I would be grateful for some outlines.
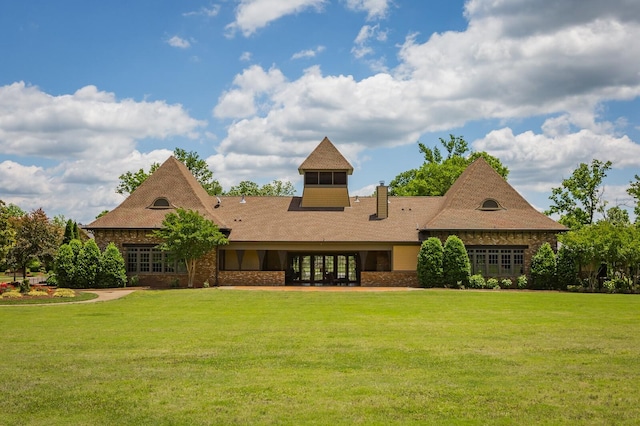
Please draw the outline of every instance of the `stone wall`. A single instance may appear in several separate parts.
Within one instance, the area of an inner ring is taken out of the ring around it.
[[[399,271],[381,272],[361,271],[361,286],[366,287],[419,287],[419,285],[416,271]]]
[[[553,232],[525,231],[503,231],[499,232],[483,231],[462,231],[457,233],[441,232],[432,232],[431,235],[437,237],[444,243],[449,235],[455,234],[461,239],[466,246],[520,246],[524,248],[524,274],[530,276],[531,261],[538,249],[547,241],[555,251],[557,247],[557,234]]]
[[[159,244],[161,240],[151,235],[152,230],[93,230],[95,240],[98,246],[103,251],[111,241],[115,244],[124,257],[126,253],[123,245],[138,245]],[[187,287],[188,283],[188,276],[186,272],[184,273],[162,273],[136,274],[139,280],[139,285],[159,288],[180,287]],[[206,255],[197,262],[196,267],[196,273],[194,279],[194,287],[202,287],[205,281],[208,281],[211,286],[214,286],[216,281],[215,273],[217,260],[216,251],[214,250]],[[129,277],[135,274],[128,274]]]
[[[218,281],[218,285],[223,286],[285,286],[285,271],[219,271]]]

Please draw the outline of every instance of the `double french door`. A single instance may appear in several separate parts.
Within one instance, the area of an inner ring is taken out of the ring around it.
[[[345,253],[331,254],[321,253],[311,254],[301,253],[301,254],[289,254],[289,267],[286,279],[288,285],[359,285],[359,271],[357,254],[353,253]]]

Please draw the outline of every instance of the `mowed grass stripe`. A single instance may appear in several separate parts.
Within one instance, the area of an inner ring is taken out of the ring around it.
[[[0,423],[7,424],[455,424],[635,424],[640,418],[638,383],[640,372],[640,300],[637,296],[503,291],[428,291],[373,293],[281,292],[200,290],[141,291],[108,303],[2,309],[0,315],[5,332],[1,340],[0,391],[5,395]]]

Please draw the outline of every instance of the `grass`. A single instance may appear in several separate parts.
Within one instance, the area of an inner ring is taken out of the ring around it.
[[[89,424],[96,425],[129,424],[152,425],[237,424],[637,424],[640,414],[640,300],[637,296],[538,292],[419,291],[383,293],[273,292],[203,289],[199,290],[145,291],[106,303],[0,309],[3,334],[1,342],[0,385],[3,424]]]

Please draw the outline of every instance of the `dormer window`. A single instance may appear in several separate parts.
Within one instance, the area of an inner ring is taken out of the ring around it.
[[[171,208],[171,205],[167,198],[163,197],[158,197],[149,208],[156,209],[166,209]]]
[[[479,207],[480,210],[491,211],[498,210],[502,209],[502,208],[496,200],[492,199],[487,199],[485,200],[484,200],[480,208]]]
[[[347,185],[347,173],[343,171],[306,171],[305,174],[305,185]]]

